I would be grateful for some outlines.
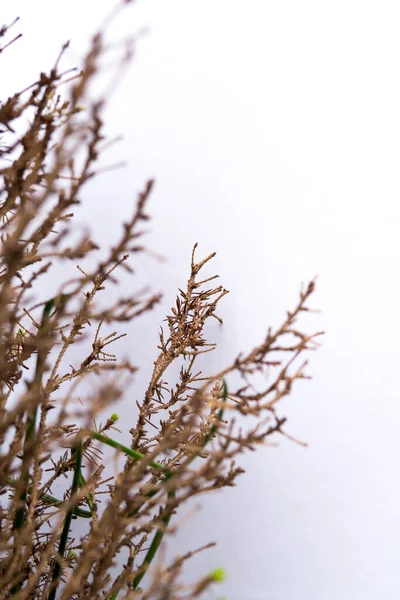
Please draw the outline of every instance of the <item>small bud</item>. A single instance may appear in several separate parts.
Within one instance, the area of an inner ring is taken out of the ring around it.
[[[225,569],[220,567],[215,569],[210,573],[210,578],[214,581],[220,583],[224,581],[226,576]]]
[[[117,413],[113,413],[110,418],[110,421],[114,423],[119,419],[119,415]]]

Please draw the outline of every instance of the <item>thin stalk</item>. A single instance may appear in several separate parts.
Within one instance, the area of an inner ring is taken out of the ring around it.
[[[76,506],[73,510],[73,517],[90,518],[93,516],[92,510],[88,510],[82,509]],[[62,507],[63,501],[52,496],[44,493],[41,497],[47,504],[53,505],[58,507]]]
[[[158,529],[146,554],[141,567],[142,571],[134,578],[133,589],[136,590],[152,561],[160,545],[172,515],[172,511],[163,517],[162,522],[162,526]],[[217,425],[213,424],[203,440],[202,449],[206,446],[216,432],[217,430]],[[181,468],[185,467],[189,464],[198,456],[198,452],[194,452],[183,464]],[[222,381],[223,391],[223,401],[226,402],[228,395],[227,386],[225,380]],[[219,424],[221,421],[223,416],[224,406],[219,410],[217,418]],[[173,489],[168,492],[167,497],[170,500],[175,498],[175,490]],[[173,477],[173,473],[168,471],[164,482]],[[116,595],[110,599],[112,600],[116,600]]]
[[[44,306],[41,323],[38,331],[39,345],[34,378],[32,384],[35,405],[31,412],[27,422],[23,451],[21,480],[23,485],[18,500],[18,505],[16,509],[14,524],[14,530],[21,530],[25,521],[25,508],[28,490],[29,480],[29,471],[31,460],[31,450],[34,444],[36,431],[36,424],[38,408],[38,404],[35,397],[40,395],[42,378],[47,354],[47,348],[40,347],[45,333],[45,327],[54,304],[54,299],[50,299]]]
[[[64,501],[61,500],[47,493],[41,492],[39,495],[39,499],[43,501],[44,503],[58,507],[62,507]],[[89,499],[87,496],[86,500],[91,510],[87,510],[76,507],[73,513],[74,517],[89,518],[93,516],[91,507],[89,503]],[[9,485],[15,488],[17,484],[16,480],[10,476],[7,480]],[[27,494],[32,494],[32,487],[28,487]],[[86,484],[86,482],[83,483]]]
[[[25,523],[27,498],[29,487],[29,473],[32,460],[32,448],[34,447],[36,434],[36,424],[42,384],[42,379],[48,352],[48,345],[45,340],[48,336],[47,325],[52,309],[60,303],[65,297],[61,295],[47,301],[44,307],[41,322],[38,331],[38,339],[39,343],[34,377],[31,388],[34,406],[29,415],[27,421],[23,450],[21,475],[19,481],[20,491],[18,495],[14,520],[14,531],[21,531]],[[13,595],[21,589],[21,581],[13,586],[11,591]]]
[[[100,433],[94,431],[90,431],[90,436],[95,439],[113,448],[120,450],[134,459],[139,460],[145,458],[145,455],[122,444]],[[157,469],[164,469],[164,466],[162,464],[155,461],[150,462],[150,466]]]
[[[172,511],[164,515],[161,520],[161,524],[155,534],[138,573],[133,582],[133,589],[136,590],[147,571],[156,554],[161,543],[172,515]],[[143,459],[145,455],[114,440],[98,432],[91,431],[90,436],[94,439],[111,447],[121,451],[132,458],[139,460]],[[163,465],[156,461],[151,461],[150,466],[156,469],[165,470],[165,482],[173,477],[174,473],[165,469]],[[217,424],[213,424],[203,440],[202,449],[206,446],[217,430]],[[228,395],[227,386],[225,380],[222,381],[223,391],[223,401],[226,402]],[[183,464],[184,468],[198,456],[198,452],[194,452]],[[176,493],[174,488],[167,491],[167,502],[173,500]],[[219,424],[223,416],[224,407],[222,407],[217,415],[217,420]],[[147,497],[152,497],[160,490],[154,490],[146,494]],[[116,600],[118,593],[110,595],[110,600]],[[138,511],[140,507],[128,515],[133,517]],[[54,598],[49,598],[49,600],[54,600]]]
[[[141,566],[140,571],[134,580],[133,585],[133,589],[136,590],[147,571],[156,554],[164,536],[167,527],[172,516],[172,510],[163,517],[161,521],[162,525],[157,530],[155,534]],[[175,497],[175,489],[168,490],[167,496],[168,500],[173,500]]]
[[[134,581],[134,589],[136,589],[146,572],[148,567],[152,561],[160,545],[167,526],[172,515],[172,512],[163,517],[162,522],[162,528],[158,529],[147,552],[144,560],[142,566],[143,571],[137,575]],[[114,440],[100,433],[93,431],[90,432],[91,437],[113,448],[120,450],[132,458],[138,460],[143,459],[145,455]],[[164,470],[164,466],[156,461],[151,461],[150,466],[157,469]],[[170,499],[175,497],[175,490],[169,490],[166,496]],[[166,471],[165,481],[173,476],[172,472]],[[116,600],[118,594],[113,594],[109,600]],[[148,496],[154,495],[158,490],[153,492],[149,492]]]
[[[66,514],[58,549],[58,555],[55,559],[55,563],[52,580],[52,587],[47,600],[55,600],[59,582],[60,576],[62,572],[62,564],[68,540],[71,523],[74,512],[74,507],[71,507],[69,511]],[[75,450],[75,463],[73,479],[71,490],[71,497],[78,492],[81,474],[82,456],[82,442],[79,442]]]
[[[140,571],[133,581],[133,589],[136,590],[147,571],[158,550],[173,512],[169,512],[161,520],[162,525],[157,530],[143,561]],[[203,449],[215,434],[218,428],[218,424],[213,424],[203,440],[202,447]],[[228,391],[226,382],[222,379],[222,395],[224,404],[228,397]],[[181,466],[185,467],[189,464],[198,456],[198,452],[194,452]],[[175,489],[170,489],[167,494],[168,501],[175,499]],[[219,411],[217,415],[217,422],[220,423],[222,419],[224,410],[224,405]],[[167,470],[164,482],[173,477],[174,473]],[[154,496],[158,490],[145,494],[149,497]],[[110,600],[116,600],[118,593],[111,595]],[[139,508],[134,510],[134,514],[138,512]],[[127,449],[136,454],[141,454],[134,451]],[[159,464],[154,463],[153,467]]]

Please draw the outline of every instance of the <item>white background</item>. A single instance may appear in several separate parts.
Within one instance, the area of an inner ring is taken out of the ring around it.
[[[148,245],[170,259],[164,265],[148,260],[138,279],[166,292],[164,306],[135,329],[134,337],[120,346],[144,367],[135,392],[139,398],[155,352],[157,325],[173,300],[176,287],[186,281],[191,246],[199,241],[199,257],[217,249],[214,268],[231,293],[221,306],[225,327],[209,330],[221,347],[213,359],[218,367],[262,339],[268,325],[276,325],[295,303],[300,284],[319,274],[315,303],[323,312],[312,320],[313,328],[327,330],[323,348],[311,357],[312,382],[302,382],[281,410],[289,419],[287,431],[310,444],[307,449],[280,439],[278,448],[265,448],[242,459],[247,472],[236,488],[202,499],[203,510],[190,520],[173,548],[186,550],[215,539],[218,547],[199,556],[188,567],[187,576],[199,576],[220,565],[226,568],[229,578],[208,597],[225,596],[230,600],[398,600],[400,589],[399,391],[398,387],[400,315],[399,258],[400,61],[399,6],[396,1],[228,0],[142,0],[124,12],[112,29],[114,38],[148,28],[138,44],[133,66],[115,93],[107,111],[107,131],[112,135],[122,132],[125,140],[109,152],[109,162],[129,161],[125,170],[108,174],[88,188],[81,215],[91,222],[98,240],[112,243],[146,177],[156,176],[157,184],[149,209],[154,218]],[[4,22],[19,14],[25,38],[1,57],[1,85],[6,94],[30,83],[39,72],[51,66],[62,42],[72,39],[66,63],[80,62],[89,35],[114,5],[113,1],[16,1],[1,8]],[[119,411],[128,427],[135,398],[128,397]]]

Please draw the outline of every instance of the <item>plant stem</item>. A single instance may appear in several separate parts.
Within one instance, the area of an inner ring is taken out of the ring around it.
[[[141,570],[135,578],[133,584],[133,589],[136,590],[147,571],[151,563],[154,558],[163,538],[167,527],[172,516],[172,511],[170,511],[161,519],[162,526],[158,528],[154,536],[150,546],[146,554],[140,569]],[[175,499],[175,489],[168,490],[167,496],[168,500]]]
[[[47,353],[47,348],[41,347],[45,331],[45,327],[54,304],[54,299],[50,299],[44,306],[41,323],[38,332],[39,344],[34,378],[32,384],[34,407],[28,419],[26,429],[23,452],[21,480],[23,485],[19,495],[14,522],[14,529],[19,530],[22,528],[25,520],[25,509],[29,480],[30,454],[34,443],[36,422],[38,409],[38,402],[35,400],[40,396],[41,390],[41,384]]]
[[[36,422],[41,393],[42,379],[48,352],[48,343],[46,338],[48,337],[47,324],[53,307],[59,304],[64,298],[64,296],[58,296],[46,302],[43,310],[41,323],[38,329],[38,343],[37,357],[34,377],[31,388],[34,406],[31,412],[28,416],[23,450],[21,476],[20,477],[20,491],[17,498],[14,522],[14,531],[19,531],[24,527],[26,512],[26,505],[29,486],[29,472],[32,459],[31,452],[35,442],[36,432]],[[21,586],[20,581],[13,586],[11,591],[12,595],[19,591]]]
[[[139,460],[145,458],[145,455],[126,446],[100,433],[94,431],[90,431],[90,436],[95,439],[107,445],[116,449],[120,450],[134,459]],[[157,469],[164,469],[164,466],[162,464],[155,461],[151,461],[150,466]]]
[[[155,556],[160,545],[172,515],[172,510],[161,519],[161,524],[155,534],[138,573],[133,582],[133,589],[136,590]],[[100,433],[94,431],[90,431],[90,436],[98,441],[123,452],[127,455],[137,460],[143,459],[145,455],[114,440]],[[165,476],[164,483],[176,475],[171,471],[167,471],[163,465],[156,461],[151,461],[150,466],[156,469],[165,470]],[[217,430],[217,424],[213,424],[203,440],[202,449],[206,446]],[[222,385],[223,391],[222,396],[224,403],[227,401],[228,393],[226,382],[222,379]],[[184,468],[198,456],[198,452],[194,452],[183,464]],[[170,489],[167,493],[168,502],[175,498],[175,489]],[[217,414],[217,420],[219,424],[223,416],[224,407],[222,407]],[[160,490],[154,490],[146,494],[147,497],[152,497]],[[139,506],[133,512],[128,515],[130,517],[135,516],[140,508]],[[110,600],[116,600],[118,593],[110,595]],[[49,600],[54,600],[54,598],[49,598]]]
[[[55,600],[60,576],[62,572],[62,560],[64,556],[68,540],[69,533],[73,514],[74,514],[74,507],[71,507],[69,511],[66,514],[63,528],[59,544],[58,555],[55,559],[55,563],[52,580],[52,587],[47,600]],[[81,475],[82,453],[82,443],[80,441],[75,450],[75,463],[73,479],[71,490],[71,498],[79,489],[79,484]]]
[[[41,492],[39,495],[39,499],[41,499],[44,503],[55,506],[60,507],[63,505],[63,501],[47,493]],[[75,506],[73,514],[75,517],[88,518],[92,518],[92,510],[86,510]],[[7,484],[15,488],[17,484],[16,480],[11,477],[7,477]],[[27,494],[32,494],[32,487],[28,487]],[[88,497],[85,501],[89,502]]]
[[[140,571],[133,581],[133,589],[136,590],[154,558],[162,540],[172,515],[172,510],[162,518],[162,525],[157,530],[143,561]],[[203,449],[206,446],[216,432],[218,427],[217,424],[213,424],[204,438],[202,445]],[[228,397],[228,391],[226,382],[222,379],[222,395],[224,404]],[[183,464],[184,467],[191,463],[198,455],[198,452],[194,452]],[[170,489],[167,494],[168,501],[175,498],[175,489]],[[224,405],[219,411],[217,415],[217,422],[220,423],[222,419],[224,410]],[[174,473],[167,470],[164,482],[173,477]],[[113,594],[109,600],[116,600],[118,594]],[[158,490],[153,492],[150,492],[146,495],[150,497],[157,493]],[[131,456],[131,452],[138,454],[138,452],[128,449]],[[156,466],[160,463],[152,463],[152,466]],[[138,507],[133,514],[137,513],[139,509]]]

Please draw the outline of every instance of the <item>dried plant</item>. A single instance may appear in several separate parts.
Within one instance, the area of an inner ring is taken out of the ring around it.
[[[195,244],[187,285],[180,292],[159,336],[158,352],[148,387],[132,421],[131,440],[123,445],[116,424],[119,416],[113,412],[116,401],[125,395],[120,373],[133,374],[137,369],[131,362],[120,362],[110,349],[123,334],[113,330],[151,310],[160,299],[160,294],[122,296],[106,307],[99,306],[99,292],[116,284],[115,273],[121,269],[133,274],[132,257],[145,250],[139,242],[147,215],[147,201],[154,182],[149,181],[140,193],[133,214],[124,225],[119,241],[108,249],[103,260],[96,260],[98,248],[88,233],[72,244],[74,229],[72,207],[80,203],[85,184],[99,172],[98,158],[104,144],[102,113],[104,101],[91,102],[88,91],[106,48],[101,32],[94,37],[80,72],[62,72],[62,51],[49,74],[42,73],[35,83],[0,104],[0,214],[1,218],[0,293],[0,430],[1,444],[0,467],[0,586],[2,598],[28,599],[135,598],[180,599],[199,598],[212,583],[223,578],[220,568],[190,585],[182,585],[182,566],[197,550],[179,557],[170,565],[158,564],[148,571],[163,538],[174,526],[171,520],[189,498],[234,484],[242,469],[235,462],[240,454],[263,443],[275,434],[284,434],[284,419],[277,412],[280,400],[290,394],[294,381],[306,378],[304,353],[315,348],[318,334],[307,335],[298,328],[297,320],[309,307],[314,281],[301,291],[297,306],[288,314],[279,328],[269,330],[259,346],[237,358],[219,373],[203,374],[198,367],[199,356],[216,348],[205,339],[204,328],[210,318],[220,319],[216,311],[227,291],[211,277],[202,278],[203,268],[214,256],[198,259]],[[71,261],[79,261],[77,274],[43,300],[43,289],[51,270]],[[101,455],[108,445],[126,460],[116,477],[105,477]],[[1,52],[14,41],[15,24],[0,29]],[[181,365],[178,380],[173,386],[167,380],[167,370],[174,364]],[[95,426],[96,419],[107,408],[111,415],[103,425]],[[96,383],[82,391],[82,383],[95,376]],[[129,60],[131,50],[123,48],[121,64]],[[261,375],[266,382],[262,391],[255,386]],[[64,494],[53,491],[64,484]],[[121,565],[118,576],[113,575],[116,565]]]

